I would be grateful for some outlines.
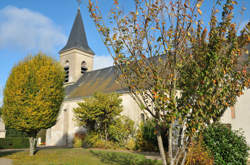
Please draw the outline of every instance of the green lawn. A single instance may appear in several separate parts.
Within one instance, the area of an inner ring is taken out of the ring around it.
[[[12,159],[15,165],[159,165],[160,163],[159,161],[155,161],[147,159],[142,155],[129,153],[119,152],[99,151],[95,150],[79,149],[70,149],[64,148],[66,149],[43,149],[37,152],[36,155],[32,157],[28,156],[28,151],[16,152],[0,153],[0,157]]]

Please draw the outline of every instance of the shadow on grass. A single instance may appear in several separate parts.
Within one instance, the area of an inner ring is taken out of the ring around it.
[[[24,150],[17,150],[15,151],[1,151],[0,154],[0,158],[3,157],[14,154],[18,152],[22,152]]]
[[[128,153],[120,152],[116,152],[100,151],[96,151],[90,150],[91,153],[95,156],[99,158],[102,162],[112,165],[160,165],[161,163],[161,162],[156,160],[146,159],[143,155]]]

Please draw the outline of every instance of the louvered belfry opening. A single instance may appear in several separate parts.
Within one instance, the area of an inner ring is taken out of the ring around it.
[[[66,61],[64,68],[65,74],[65,83],[69,82],[69,61]]]
[[[81,64],[81,73],[83,74],[88,70],[87,65],[85,61],[84,60]]]

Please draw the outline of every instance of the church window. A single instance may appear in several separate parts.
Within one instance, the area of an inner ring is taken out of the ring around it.
[[[81,64],[81,72],[82,74],[85,73],[88,69],[86,65],[87,65],[85,61],[84,60]]]
[[[65,82],[69,82],[69,62],[68,59],[65,63],[64,69],[65,73]]]

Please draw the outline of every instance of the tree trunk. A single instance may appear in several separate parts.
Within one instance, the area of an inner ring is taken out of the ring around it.
[[[184,151],[184,154],[181,165],[185,165],[186,159],[187,151]]]
[[[36,138],[35,137],[31,137],[29,138],[30,146],[30,154],[28,155],[33,156],[36,150]]]
[[[161,132],[159,126],[157,126],[157,137],[158,145],[160,152],[161,157],[162,159],[162,163],[163,165],[167,165],[165,152],[162,139]]]
[[[169,129],[168,144],[168,156],[170,165],[174,165],[173,152],[173,146],[172,148],[173,139],[171,138],[173,138],[172,134],[173,130],[173,125],[171,122]]]

